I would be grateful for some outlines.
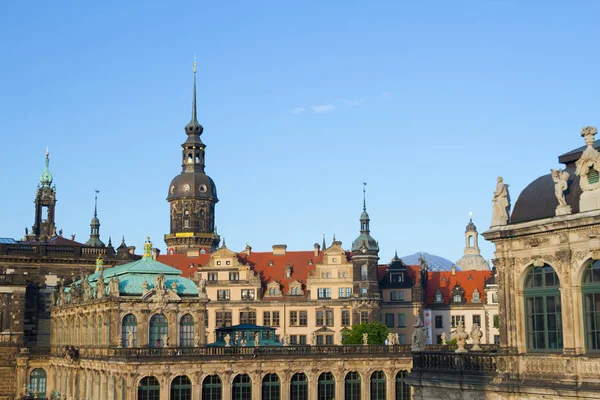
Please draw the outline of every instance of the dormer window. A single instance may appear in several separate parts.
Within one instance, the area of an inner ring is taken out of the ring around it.
[[[290,278],[291,276],[292,271],[291,270],[291,266],[288,264],[286,267],[286,278]]]
[[[216,265],[219,265],[217,266],[221,265],[221,261],[216,261]]]
[[[435,295],[435,302],[438,303],[442,303],[443,301],[442,294],[440,290],[438,289]]]
[[[337,262],[337,258],[332,258],[332,262],[335,262],[333,263]]]
[[[475,289],[473,293],[472,300],[471,302],[474,303],[480,303],[481,301],[480,294],[478,290],[479,289]]]
[[[226,265],[230,265],[232,263],[229,261],[230,260],[226,261]]]
[[[394,273],[390,274],[390,281],[393,283],[402,283],[403,281],[403,274],[401,273]]]
[[[454,303],[458,303],[462,302],[462,296],[459,294],[454,294],[453,297],[453,301]]]
[[[274,265],[274,264],[272,260],[268,262],[270,263],[267,265],[272,266]]]

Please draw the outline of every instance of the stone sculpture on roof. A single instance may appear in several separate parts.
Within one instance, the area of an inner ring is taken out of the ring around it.
[[[551,169],[552,178],[555,184],[555,195],[559,204],[556,209],[556,215],[564,215],[571,214],[571,206],[568,205],[566,201],[564,191],[568,190],[568,185],[569,173],[560,169],[555,170]]]
[[[594,147],[594,137],[597,133],[597,128],[589,126],[582,129],[581,136],[585,138],[586,147],[576,164],[576,169],[575,174],[580,177],[580,185],[582,192],[579,205],[581,212],[592,210],[600,209],[600,153]]]
[[[496,189],[493,196],[493,209],[491,226],[506,225],[508,222],[508,217],[510,209],[510,201],[508,189],[508,185],[504,183],[502,177],[498,177]]]

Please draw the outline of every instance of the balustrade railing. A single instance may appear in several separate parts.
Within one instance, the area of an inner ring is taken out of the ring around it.
[[[413,370],[422,373],[432,372],[439,373],[450,374],[454,373],[459,374],[477,374],[496,373],[497,354],[493,353],[486,353],[480,352],[466,353],[444,352],[423,352],[413,354]]]

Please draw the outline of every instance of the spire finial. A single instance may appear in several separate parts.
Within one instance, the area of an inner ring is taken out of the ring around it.
[[[323,232],[323,236],[322,245],[323,250],[327,249],[326,248],[325,233],[326,232]]]
[[[194,77],[193,93],[192,114],[192,122],[197,121],[196,111],[196,74],[197,66],[195,56],[194,57],[193,69]]]
[[[469,213],[470,222],[472,222],[472,214],[474,213],[470,212]]]
[[[194,54],[193,70],[193,71],[195,75],[197,68],[196,57]]]
[[[150,241],[150,237],[148,236],[146,241],[144,244],[144,253],[143,257],[145,258],[152,257],[152,251],[153,247],[152,246],[152,242]]]
[[[363,211],[366,211],[366,187],[367,183],[365,182],[363,182]]]
[[[96,189],[95,192],[95,202],[94,217],[97,217],[97,202],[99,190]]]

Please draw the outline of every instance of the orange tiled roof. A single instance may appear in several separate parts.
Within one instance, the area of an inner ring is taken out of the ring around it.
[[[426,304],[433,304],[435,301],[435,295],[438,289],[440,289],[444,303],[448,304],[452,296],[452,290],[457,283],[464,291],[464,295],[467,305],[471,303],[473,292],[476,288],[480,294],[481,302],[485,304],[485,295],[484,291],[485,285],[485,281],[492,276],[492,271],[456,271],[454,276],[450,271],[442,271],[438,272],[428,272],[427,293]]]
[[[289,289],[289,284],[296,280],[301,283],[306,295],[306,282],[309,275],[315,268],[315,264],[322,262],[323,256],[323,251],[319,252],[318,256],[314,257],[314,251],[286,251],[285,255],[275,255],[271,252],[252,252],[247,256],[245,252],[241,252],[237,254],[238,260],[244,265],[249,265],[252,269],[260,277],[263,287],[273,281],[280,282],[282,294],[285,296]],[[180,270],[185,277],[193,277],[198,265],[206,265],[210,258],[210,254],[204,254],[197,257],[189,257],[184,254],[178,254],[168,255],[158,255],[158,261],[170,266],[174,267]],[[292,272],[290,279],[286,277],[286,269],[287,265],[290,265]],[[312,259],[312,265],[309,264]],[[272,262],[273,265],[268,265]]]

